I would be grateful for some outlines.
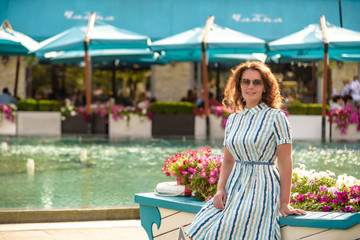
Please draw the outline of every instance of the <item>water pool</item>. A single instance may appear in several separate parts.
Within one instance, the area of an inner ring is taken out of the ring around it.
[[[90,207],[128,205],[134,205],[134,193],[151,192],[158,182],[176,180],[173,178],[167,178],[161,171],[165,158],[179,152],[189,149],[197,149],[201,147],[211,147],[214,154],[221,155],[223,149],[221,141],[200,141],[187,139],[115,140],[97,137],[77,137],[48,138],[18,137],[0,137],[1,146],[0,151],[0,208],[43,208],[76,207]],[[308,169],[323,170],[329,169],[338,175],[345,173],[360,178],[360,143],[330,143],[324,144],[313,142],[304,142],[296,141],[293,145],[293,154],[294,168],[304,163]],[[27,170],[27,161],[30,157],[35,163],[35,175],[30,175]],[[81,161],[87,157],[87,161]]]

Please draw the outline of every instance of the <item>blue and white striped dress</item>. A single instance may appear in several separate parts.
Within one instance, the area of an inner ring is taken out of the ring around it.
[[[194,240],[217,240],[244,239],[248,240],[253,239],[281,239],[279,220],[279,210],[280,188],[279,173],[278,169],[274,164],[277,157],[276,150],[276,145],[287,143],[291,143],[291,128],[284,113],[279,110],[269,108],[266,104],[262,103],[251,109],[246,108],[241,112],[230,115],[226,124],[224,144],[235,159],[236,161],[227,181],[226,188],[227,199],[224,211],[214,208],[212,200],[208,201],[196,216],[193,222],[187,230],[187,234]]]

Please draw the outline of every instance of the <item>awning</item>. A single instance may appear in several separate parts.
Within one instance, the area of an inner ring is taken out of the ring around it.
[[[60,5],[58,1],[44,0],[25,1],[17,0],[2,0],[0,11],[0,20],[9,19],[15,29],[37,40],[43,40],[76,25],[80,21],[88,18],[91,12],[96,11],[98,19],[115,26],[139,33],[148,36],[154,41],[203,25],[210,14],[215,16],[217,24],[238,31],[269,41],[275,40],[300,30],[310,24],[317,22],[320,15],[325,14],[327,21],[340,26],[339,5],[339,0],[304,0],[300,2],[296,0],[255,0],[249,1],[229,0],[225,1],[213,0],[182,1],[174,0],[138,0],[134,1],[116,0],[109,0],[102,2],[95,0],[62,0]],[[360,32],[360,1],[350,0],[341,0],[342,19],[343,27]]]

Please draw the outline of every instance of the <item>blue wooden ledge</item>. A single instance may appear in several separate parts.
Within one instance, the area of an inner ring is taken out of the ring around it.
[[[360,213],[350,213],[328,212],[307,212],[307,215],[297,216],[294,215],[286,217],[280,217],[280,225],[284,225],[302,227],[322,228],[333,229],[347,229],[360,223]],[[135,202],[140,204],[140,216],[142,219],[141,212],[142,211],[141,207],[145,208],[145,206],[149,207],[158,208],[158,207],[168,209],[184,212],[192,213],[196,214],[201,208],[205,203],[199,199],[192,198],[186,197],[168,197],[155,195],[154,193],[140,193],[135,195]],[[152,210],[152,213],[143,214],[143,217],[148,214],[157,214],[156,211]],[[158,228],[161,223],[158,224]]]

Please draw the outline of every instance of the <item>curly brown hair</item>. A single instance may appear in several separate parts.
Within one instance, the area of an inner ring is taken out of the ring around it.
[[[257,61],[247,61],[240,64],[231,71],[232,72],[224,91],[224,98],[222,102],[224,106],[231,106],[235,112],[244,109],[246,103],[242,101],[242,95],[241,91],[240,82],[242,76],[245,70],[250,69],[259,71],[264,85],[265,92],[263,96],[262,101],[270,107],[276,109],[280,109],[282,105],[283,100],[280,94],[279,85],[277,79],[269,67],[265,64],[261,62]]]

